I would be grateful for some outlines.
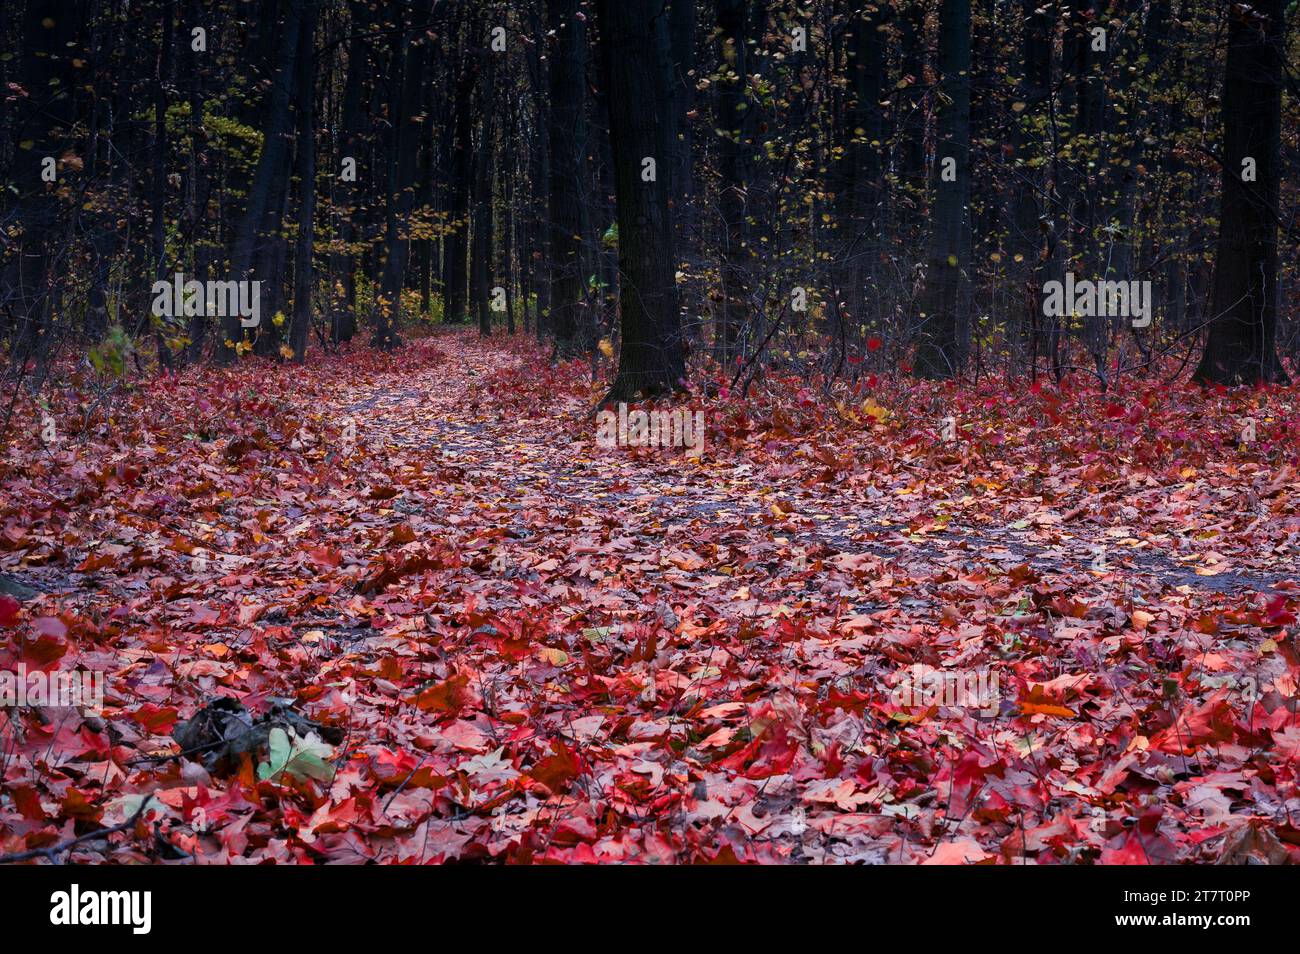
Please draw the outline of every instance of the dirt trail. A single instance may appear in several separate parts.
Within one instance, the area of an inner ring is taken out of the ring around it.
[[[345,413],[364,420],[372,440],[407,449],[425,448],[464,474],[464,482],[475,493],[506,502],[527,495],[533,503],[570,518],[597,515],[619,519],[652,513],[664,537],[691,537],[752,530],[756,523],[770,522],[773,504],[795,513],[797,526],[772,531],[803,551],[842,554],[868,553],[910,566],[930,564],[1008,568],[1026,564],[1042,575],[1084,566],[1124,587],[1182,587],[1217,594],[1267,593],[1280,583],[1300,579],[1300,573],[1234,566],[1197,573],[1198,553],[1150,546],[1119,548],[1107,526],[1077,519],[1059,530],[1056,540],[1045,543],[1025,521],[991,522],[981,514],[956,512],[945,527],[918,536],[892,513],[888,501],[849,497],[834,487],[784,489],[761,495],[754,470],[741,462],[728,469],[682,467],[680,457],[639,457],[636,467],[614,467],[591,447],[595,424],[582,419],[576,405],[567,417],[520,420],[466,413],[475,393],[486,391],[493,372],[521,360],[490,343],[470,342],[457,369],[438,367],[415,379],[395,378],[345,402]],[[527,534],[518,520],[509,529]]]

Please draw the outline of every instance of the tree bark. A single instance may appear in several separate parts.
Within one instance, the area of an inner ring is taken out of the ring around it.
[[[70,45],[78,31],[72,5],[54,0],[28,0],[22,25],[23,56],[18,73],[19,83],[28,95],[21,117],[26,140],[15,150],[10,176],[21,193],[14,211],[23,228],[17,251],[5,272],[1,298],[17,303],[12,308],[18,323],[11,331],[17,344],[16,356],[20,365],[34,355],[43,358],[48,350],[52,304],[58,293],[59,278],[54,262],[55,233],[60,217],[59,183],[46,183],[41,176],[45,158],[59,159],[64,136],[71,128],[74,68],[69,64],[80,52]],[[63,178],[67,171],[59,168],[58,175]]]
[[[488,54],[478,99],[480,122],[479,142],[475,157],[475,168],[473,190],[471,297],[477,317],[480,336],[487,337],[491,335],[491,279],[493,246],[493,162],[495,59],[496,53]]]
[[[290,103],[299,50],[301,8],[302,0],[289,0],[276,57],[277,67],[272,85],[269,106],[263,132],[263,145],[244,212],[237,227],[232,254],[232,278],[237,281],[249,281],[260,232],[271,203],[280,192],[278,180],[287,174],[290,130]],[[234,345],[242,335],[239,315],[224,317],[216,352],[217,363],[227,364],[233,361],[236,353]],[[261,317],[265,323],[270,317],[263,308]]]
[[[720,137],[720,210],[723,230],[721,264],[722,292],[722,315],[717,327],[717,352],[725,365],[740,354],[741,339],[748,321],[749,302],[748,191],[750,174],[749,117],[753,111],[747,108],[748,69],[747,24],[748,0],[717,0],[717,20],[721,62],[726,74],[717,87],[717,120]]]
[[[480,56],[462,56],[455,103],[455,127],[449,185],[451,230],[445,240],[444,285],[444,320],[450,323],[461,323],[468,320],[467,286],[468,282],[469,250],[468,240],[471,181],[470,155],[473,120],[471,105]],[[468,28],[475,42],[481,42],[479,24],[475,19]]]
[[[154,131],[152,149],[151,237],[154,279],[159,280],[165,279],[170,263],[166,261],[165,228],[167,181],[167,158],[170,147],[167,132],[166,115],[168,107],[167,85],[170,79],[172,54],[174,12],[170,4],[164,4],[161,13],[162,17],[159,53],[154,76]],[[154,332],[160,366],[170,368],[173,364],[168,333],[175,334],[184,323],[184,316],[173,316],[170,325],[163,323],[163,319],[154,317]]]
[[[415,174],[421,125],[422,86],[427,55],[424,24],[430,13],[432,0],[424,0],[411,13],[413,25],[403,47],[394,52],[392,116],[397,127],[388,138],[388,178],[385,229],[385,259],[375,311],[374,346],[390,350],[400,342],[396,331],[401,315],[401,296],[410,250],[410,219],[415,197]]]
[[[1278,251],[1277,234],[1280,182],[1281,99],[1284,64],[1283,0],[1257,0],[1252,4],[1231,6],[1222,114],[1224,132],[1221,207],[1212,299],[1212,318],[1202,359],[1193,376],[1197,380],[1228,385],[1286,381],[1276,350]],[[1255,181],[1242,181],[1247,159],[1254,159]]]
[[[534,329],[540,342],[548,329],[552,278],[551,271],[552,257],[550,247],[551,224],[549,216],[549,193],[550,175],[548,78],[540,44],[533,44],[530,52],[529,71],[533,108],[529,176],[532,196],[529,226],[530,239],[529,244],[530,256],[523,264],[530,277],[529,283],[536,297],[534,308]],[[536,6],[531,9],[531,26],[539,35],[543,28]]]
[[[315,79],[313,47],[318,10],[318,0],[306,0],[301,23],[299,66],[297,85],[298,111],[298,154],[299,202],[298,229],[294,266],[295,279],[293,316],[290,333],[290,344],[296,362],[304,362],[312,315],[312,294],[314,282],[313,253],[315,201],[315,132],[314,123]]]
[[[356,297],[355,280],[356,258],[350,247],[355,240],[358,229],[355,221],[358,189],[355,181],[341,179],[342,159],[349,158],[355,162],[357,177],[363,175],[363,80],[370,68],[370,49],[364,35],[370,28],[368,5],[364,0],[348,0],[350,36],[348,47],[348,64],[343,97],[342,118],[342,145],[334,175],[338,177],[339,239],[342,249],[334,258],[332,269],[341,288],[334,295],[331,311],[331,340],[336,344],[351,340],[356,333]]]
[[[692,125],[688,115],[692,110],[694,101],[695,78],[691,75],[695,67],[695,38],[697,11],[696,0],[670,0],[669,29],[672,56],[673,112],[675,126],[673,143],[672,182],[673,213],[679,255],[685,254],[695,239],[696,210],[693,201],[694,190]]]
[[[940,379],[957,374],[965,359],[970,334],[967,293],[970,244],[965,233],[969,227],[970,173],[971,31],[970,0],[943,0],[940,13],[938,66],[941,74],[935,161],[930,178],[934,195],[932,221],[925,285],[921,300],[923,323],[916,363],[918,375]]]
[[[551,323],[558,355],[572,356],[580,350],[581,331],[589,323],[586,314],[584,237],[589,234],[588,196],[583,193],[587,181],[586,158],[587,138],[585,69],[587,57],[586,24],[580,15],[581,0],[548,0],[550,26],[556,37],[550,64],[550,114],[549,135],[551,160],[549,185],[551,230]]]
[[[667,52],[667,25],[662,0],[599,0],[598,11],[604,44],[610,129],[617,199],[622,336],[618,374],[604,403],[666,393],[681,386],[685,373],[669,207],[671,176],[646,177],[643,159],[653,158],[666,167],[671,157],[671,124],[655,122],[672,104],[671,72]]]
[[[838,293],[833,307],[839,308],[841,302],[857,324],[865,323],[862,305],[863,285],[880,250],[878,212],[881,173],[880,152],[884,138],[883,114],[880,105],[884,92],[884,45],[881,30],[883,12],[879,6],[867,5],[866,9],[849,11],[846,23],[849,85],[847,106],[843,111],[839,139],[843,146],[838,186],[839,260],[833,273]]]

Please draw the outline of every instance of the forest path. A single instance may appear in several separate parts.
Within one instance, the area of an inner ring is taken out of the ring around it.
[[[428,368],[415,378],[396,376],[345,402],[346,413],[364,421],[374,440],[408,451],[426,450],[462,478],[467,492],[489,499],[511,535],[529,536],[520,514],[531,507],[546,510],[558,535],[590,518],[630,530],[641,545],[691,547],[693,541],[739,539],[760,529],[794,559],[868,553],[897,563],[910,574],[947,566],[958,572],[1031,566],[1038,574],[1086,571],[1093,579],[1126,591],[1132,587],[1155,592],[1170,586],[1226,595],[1270,592],[1277,584],[1300,579],[1298,534],[1279,532],[1277,548],[1221,553],[1222,540],[1207,546],[1184,534],[1142,534],[1123,524],[1029,504],[1008,516],[977,501],[951,499],[947,521],[917,529],[916,509],[895,498],[830,485],[771,481],[744,459],[711,460],[706,441],[704,461],[689,460],[678,449],[597,449],[594,439],[596,424],[581,401],[556,401],[535,414],[493,414],[493,374],[526,361],[494,339],[484,342],[468,334],[457,337],[457,364]],[[1294,560],[1277,559],[1289,551]]]
[[[577,365],[551,369],[531,346],[457,330],[414,341],[394,356],[358,349],[307,368],[250,362],[228,371],[200,370],[128,392],[101,430],[34,453],[12,469],[2,568],[43,591],[14,610],[26,646],[105,673],[111,696],[100,728],[25,735],[7,750],[11,774],[43,787],[52,765],[85,782],[69,812],[91,804],[106,823],[122,821],[123,797],[156,787],[171,793],[164,819],[178,846],[206,861],[683,860],[899,861],[1061,858],[1061,837],[1099,861],[1206,860],[1221,856],[1230,826],[1296,810],[1268,789],[1257,759],[1292,759],[1290,637],[1296,606],[1282,586],[1293,526],[1287,475],[1262,468],[1245,479],[1146,485],[1099,499],[1064,467],[1050,507],[1000,461],[908,455],[909,421],[792,436],[708,418],[703,453],[597,448],[589,387]],[[254,802],[233,793],[262,785],[240,754],[180,753],[172,728],[219,703],[265,716],[285,700],[331,735],[328,777],[309,798],[286,790]],[[87,731],[123,768],[87,771]],[[1153,795],[1165,809],[1152,833],[1133,825]],[[201,787],[213,795],[196,832],[189,800]],[[0,801],[0,833],[22,829],[15,809]],[[139,860],[147,850],[123,840],[121,860]]]

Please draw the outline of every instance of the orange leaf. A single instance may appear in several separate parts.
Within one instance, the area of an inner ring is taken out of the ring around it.
[[[450,713],[459,712],[470,700],[468,689],[468,676],[458,675],[422,691],[413,700],[415,705],[423,711],[433,710]]]

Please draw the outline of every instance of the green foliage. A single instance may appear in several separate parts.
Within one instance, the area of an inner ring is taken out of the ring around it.
[[[257,774],[260,780],[275,780],[286,774],[301,779],[313,778],[324,782],[333,777],[334,769],[326,760],[334,755],[332,748],[311,734],[304,738],[276,726],[270,731],[268,743],[268,760],[258,765]]]
[[[133,347],[133,343],[123,327],[119,324],[114,324],[110,328],[103,341],[89,350],[88,358],[98,373],[111,379],[119,379],[124,375]]]

